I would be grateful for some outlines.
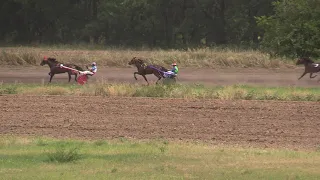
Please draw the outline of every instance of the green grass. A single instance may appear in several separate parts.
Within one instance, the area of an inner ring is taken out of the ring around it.
[[[82,48],[78,46],[73,47],[71,46],[63,47],[56,46],[48,47],[42,46],[44,47],[9,47],[1,48],[0,57],[0,65],[39,65],[44,56],[53,57],[57,58],[57,60],[64,63],[71,62],[83,66],[93,61],[97,62],[99,66],[120,67],[129,67],[128,62],[134,57],[139,57],[144,59],[149,63],[153,63],[165,66],[167,66],[173,62],[177,62],[182,67],[204,67],[209,68],[232,67],[237,67],[246,68],[250,67],[269,68],[278,68],[295,67],[294,62],[288,59],[272,58],[267,54],[254,50],[242,50],[231,48],[222,49],[220,48],[209,48],[189,49],[185,51],[179,50],[143,50],[138,50],[118,48],[106,48],[102,50],[92,50],[90,47],[86,48]]]
[[[96,83],[92,84],[89,84],[82,86],[75,84],[72,85],[68,84],[52,84],[48,85],[30,84],[0,84],[0,95],[9,94],[32,95],[62,95],[85,96],[104,96],[127,97],[150,97],[173,98],[180,98],[193,99],[191,98],[204,99],[239,100],[270,100],[293,101],[320,101],[320,88],[284,87],[271,87],[253,86],[243,85],[221,86],[188,85],[182,85],[180,84],[167,86],[163,85],[154,85],[146,86],[130,84],[117,84]]]
[[[1,179],[113,179],[229,179],[245,179],[243,180],[258,179],[320,179],[320,151],[295,151],[283,149],[264,149],[248,148],[225,146],[215,146],[197,143],[170,142],[163,140],[151,140],[145,141],[117,139],[106,141],[101,140],[92,142],[71,140],[60,140],[39,138],[22,138],[11,136],[0,136],[0,175]],[[62,143],[66,149],[78,148],[77,152],[79,156],[77,160],[68,162],[48,161],[48,154],[54,152]],[[43,142],[39,144],[39,139]]]

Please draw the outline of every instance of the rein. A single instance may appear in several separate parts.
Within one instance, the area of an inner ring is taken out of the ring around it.
[[[154,67],[155,66],[150,65],[146,66],[149,67],[163,73],[165,73],[165,72],[159,69]]]

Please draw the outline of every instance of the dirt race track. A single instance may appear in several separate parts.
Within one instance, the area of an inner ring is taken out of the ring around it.
[[[273,86],[289,86],[312,87],[319,87],[320,83],[316,81],[320,78],[320,76],[313,79],[309,79],[309,74],[305,75],[300,81],[298,79],[304,70],[304,67],[298,67],[294,69],[279,69],[275,70],[259,69],[238,69],[234,68],[218,69],[203,69],[180,68],[180,71],[178,79],[179,83],[200,83],[210,85],[221,85],[244,84],[254,85]],[[49,78],[48,73],[50,69],[46,66],[39,66],[35,67],[5,67],[0,68],[0,82],[7,83],[17,82],[36,83],[48,82]],[[103,68],[98,67],[98,73],[90,79],[90,83],[96,80],[102,80],[112,82],[122,82],[146,84],[142,76],[137,75],[138,81],[133,78],[133,73],[137,69],[133,67],[129,68]],[[54,76],[52,83],[61,82],[67,82],[68,80],[67,73],[63,74],[59,74]],[[150,83],[154,83],[157,78],[153,75],[148,75],[147,77]],[[74,83],[73,78],[71,83]]]
[[[209,100],[202,101],[198,100],[170,99],[139,98],[81,97],[67,96],[0,96],[0,124],[0,134],[35,135],[41,135],[59,138],[98,139],[104,139],[121,137],[142,139],[161,138],[180,140],[198,140],[205,141],[215,144],[227,144],[260,147],[279,147],[299,149],[316,149],[320,144],[320,128],[319,111],[314,109],[319,109],[319,102],[292,102],[258,101],[231,101]]]

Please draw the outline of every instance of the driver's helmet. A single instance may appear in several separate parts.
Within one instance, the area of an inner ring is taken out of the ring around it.
[[[94,62],[93,61],[92,66],[96,66],[96,62]]]

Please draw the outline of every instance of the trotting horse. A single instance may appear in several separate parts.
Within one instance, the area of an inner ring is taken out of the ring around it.
[[[135,65],[137,68],[137,72],[134,72],[134,78],[137,80],[136,74],[143,76],[143,77],[148,84],[149,86],[149,83],[146,77],[146,75],[150,74],[154,74],[158,79],[156,83],[157,84],[160,79],[163,78],[163,73],[160,71],[164,71],[164,72],[168,71],[167,69],[159,65],[148,65],[141,59],[135,57],[127,64],[131,65]]]
[[[297,79],[300,79],[305,75],[308,73],[310,73],[310,78],[314,78],[318,75],[312,76],[313,72],[314,73],[320,72],[320,63],[313,63],[315,62],[310,59],[311,58],[306,57],[302,57],[297,60],[296,65],[304,64],[303,65],[305,66],[305,70],[303,74]],[[318,81],[320,81],[319,79]]]
[[[62,68],[58,65],[63,64],[65,66],[76,69],[80,71],[85,71],[82,68],[74,64],[64,64],[60,62],[59,62],[54,58],[50,58],[44,57],[44,58],[40,64],[42,66],[46,64],[48,64],[49,68],[50,68],[50,72],[48,74],[50,75],[50,79],[49,81],[50,83],[52,79],[55,74],[68,73],[69,83],[71,79],[71,75],[75,75],[75,81],[77,81],[77,72],[73,72],[73,71],[68,69]]]

